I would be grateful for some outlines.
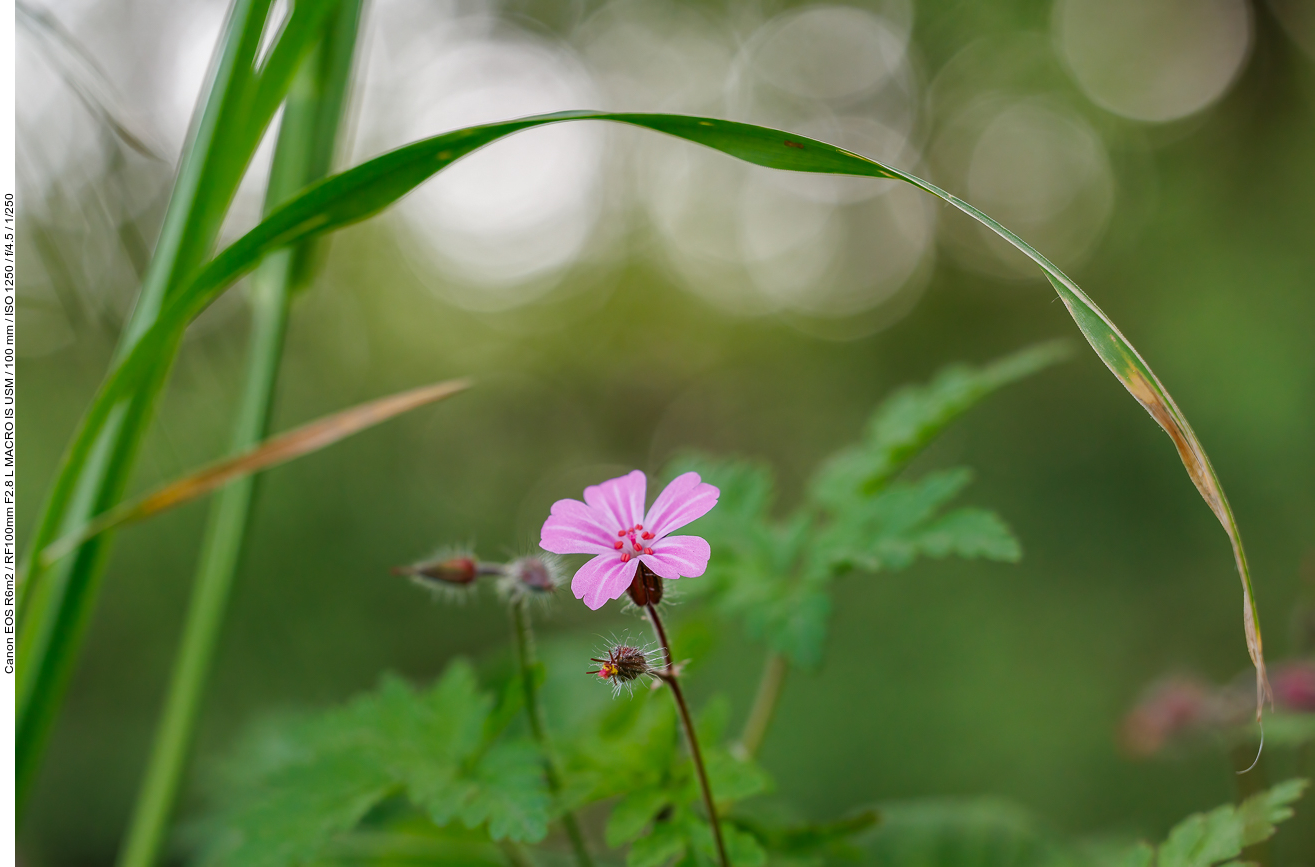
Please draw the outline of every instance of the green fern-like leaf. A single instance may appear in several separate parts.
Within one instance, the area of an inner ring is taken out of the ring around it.
[[[470,665],[459,660],[428,690],[417,690],[396,677],[385,678],[379,688],[338,708],[276,726],[234,760],[217,814],[207,825],[204,863],[282,867],[311,861],[335,838],[354,829],[368,813],[392,795],[402,795],[439,827],[455,821],[494,840],[537,841],[545,836],[550,809],[540,753],[529,743],[496,740],[501,727],[488,725],[495,717],[493,699],[480,689]]]

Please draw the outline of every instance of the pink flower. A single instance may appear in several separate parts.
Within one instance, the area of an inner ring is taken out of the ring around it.
[[[567,498],[555,502],[541,532],[541,548],[557,554],[589,553],[597,555],[577,571],[571,585],[574,595],[595,611],[608,600],[618,598],[627,591],[641,562],[661,578],[698,577],[704,573],[710,556],[710,545],[700,537],[667,535],[706,514],[717,503],[720,489],[702,482],[698,474],[690,471],[672,480],[645,514],[646,476],[637,469],[626,475],[584,489],[584,502]]]

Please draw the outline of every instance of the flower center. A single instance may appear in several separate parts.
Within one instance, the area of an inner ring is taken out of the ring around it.
[[[654,538],[654,533],[644,530],[642,523],[627,529],[623,528],[617,531],[617,539],[614,544],[614,548],[621,553],[621,562],[627,562],[631,559],[642,554],[653,554],[651,545]]]

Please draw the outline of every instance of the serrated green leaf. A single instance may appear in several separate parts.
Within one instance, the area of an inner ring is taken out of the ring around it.
[[[1238,809],[1238,816],[1242,823],[1242,846],[1249,846],[1266,840],[1275,833],[1277,825],[1293,816],[1292,805],[1300,799],[1309,785],[1309,780],[1295,778],[1283,782],[1264,792],[1259,793],[1247,799]]]
[[[550,804],[540,751],[531,742],[490,742],[500,732],[486,728],[493,700],[480,690],[468,662],[456,660],[433,687],[419,691],[397,677],[385,677],[376,691],[356,697],[340,708],[291,721],[246,749],[238,758],[239,766],[231,769],[224,804],[213,821],[210,850],[226,853],[224,863],[252,863],[254,848],[269,848],[258,863],[272,867],[298,863],[312,856],[334,834],[349,829],[390,792],[402,795],[439,827],[458,819],[469,827],[483,827],[492,840],[538,841],[546,835]]]
[[[722,829],[728,857],[733,867],[760,867],[767,862],[767,853],[759,841],[751,834],[727,823],[723,823]]]
[[[609,847],[617,848],[638,838],[651,820],[665,807],[670,805],[670,795],[665,787],[644,787],[631,792],[624,796],[613,808],[605,828],[605,841]]]
[[[1245,847],[1268,839],[1276,830],[1276,824],[1292,816],[1291,804],[1300,798],[1307,785],[1307,781],[1295,778],[1253,796],[1238,806],[1223,805],[1207,813],[1194,814],[1175,826],[1157,852],[1157,867],[1208,867],[1236,858]]]
[[[672,821],[656,823],[651,833],[635,841],[627,854],[626,861],[627,867],[659,867],[680,856],[686,851],[688,844],[685,832]]]
[[[357,754],[322,757],[282,768],[265,778],[257,798],[250,799],[208,824],[210,842],[200,860],[203,865],[241,865],[245,867],[282,867],[314,859],[333,835],[352,829],[370,809],[398,787],[385,771]]]
[[[490,837],[494,840],[509,839],[520,842],[537,842],[546,836],[551,801],[543,775],[543,758],[535,744],[523,741],[515,743],[500,743],[491,748],[480,761],[475,777],[476,787],[472,797],[462,813],[462,822],[471,828],[487,822]]]
[[[954,555],[964,558],[983,558],[1007,562],[1017,562],[1022,556],[1021,547],[1006,523],[992,511],[976,508],[961,508],[948,513],[929,524],[917,537],[918,548],[923,555],[938,558]]]
[[[955,419],[996,390],[1042,370],[1071,355],[1071,350],[1065,342],[1052,342],[1028,348],[981,367],[957,365],[944,369],[926,386],[906,386],[885,400],[872,417],[862,447],[840,453],[819,475],[812,489],[813,495],[823,503],[854,490],[874,492],[901,469]]]

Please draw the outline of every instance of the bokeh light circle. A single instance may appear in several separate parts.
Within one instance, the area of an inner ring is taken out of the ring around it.
[[[1239,74],[1250,49],[1252,21],[1246,0],[1059,0],[1054,11],[1054,33],[1059,49],[1084,93],[1096,103],[1115,114],[1141,121],[1164,122],[1194,114],[1218,100]]]
[[[1061,267],[1070,269],[1085,260],[1102,236],[1114,204],[1114,177],[1102,139],[1080,116],[1059,102],[1040,98],[1014,98],[987,96],[967,105],[943,127],[930,154],[940,186],[965,191],[967,200],[1010,228]],[[1038,278],[1036,268],[1027,258],[978,222],[958,217],[943,222],[943,239],[961,263],[977,271],[1004,278]]]

